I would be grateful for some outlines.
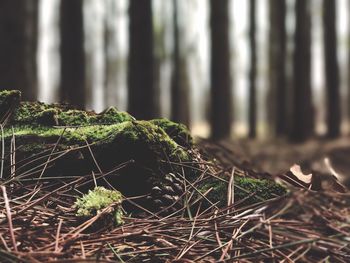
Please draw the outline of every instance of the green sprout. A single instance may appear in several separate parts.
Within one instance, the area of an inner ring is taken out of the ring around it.
[[[96,215],[102,212],[102,210],[108,207],[113,207],[113,216],[116,224],[119,225],[123,223],[122,217],[123,213],[120,206],[122,201],[122,196],[120,192],[116,190],[109,190],[103,187],[96,187],[92,190],[89,190],[89,192],[76,200],[75,205],[76,209],[77,207],[77,211],[76,215],[80,217],[91,217]]]

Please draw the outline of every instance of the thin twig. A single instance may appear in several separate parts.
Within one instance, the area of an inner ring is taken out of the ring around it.
[[[1,189],[3,193],[3,197],[5,202],[5,207],[8,221],[8,225],[11,239],[13,247],[15,252],[18,252],[17,245],[14,233],[12,219],[10,207],[9,202],[6,191],[6,187],[5,186],[1,186]]]

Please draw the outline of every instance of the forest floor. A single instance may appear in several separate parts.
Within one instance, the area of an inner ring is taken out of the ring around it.
[[[333,142],[316,140],[310,141],[303,145],[291,145],[284,141],[256,142],[247,140],[214,142],[199,139],[198,145],[202,154],[215,157],[218,162],[214,170],[205,170],[202,174],[229,171],[232,177],[239,173],[258,178],[269,176],[288,185],[290,191],[287,195],[248,205],[241,202],[232,202],[222,208],[217,208],[213,205],[204,211],[199,209],[193,213],[188,212],[188,204],[173,214],[165,216],[147,211],[140,217],[130,215],[124,218],[124,225],[112,228],[109,223],[100,228],[93,227],[103,218],[105,211],[84,222],[78,219],[73,208],[75,197],[70,194],[72,186],[82,183],[86,178],[81,177],[62,180],[48,181],[39,185],[35,183],[23,185],[15,180],[2,189],[1,204],[6,206],[6,214],[0,214],[0,262],[171,262],[350,262],[350,195],[345,188],[340,192],[333,188],[326,189],[322,186],[318,191],[310,190],[312,184],[303,181],[312,173],[311,177],[321,174],[320,179],[331,178],[336,181],[335,174],[343,181],[347,181],[341,175],[350,174],[350,142],[347,137]],[[300,172],[288,172],[294,163],[301,164],[304,173]],[[186,195],[196,191],[195,187],[189,186]],[[129,198],[125,202],[132,202],[137,199]],[[230,187],[226,194],[233,193]],[[96,174],[97,178],[105,174]]]
[[[318,138],[313,139],[301,144],[292,144],[283,139],[266,140],[260,141],[243,139],[232,141],[222,141],[214,143],[207,140],[200,140],[200,144],[218,159],[226,166],[238,163],[249,166],[253,169],[259,172],[266,172],[274,175],[286,173],[294,164],[300,165],[305,173],[309,173],[313,171],[326,174],[329,173],[330,166],[334,170],[339,181],[350,188],[350,137],[343,137],[335,140],[329,140]],[[326,157],[330,163],[325,163]]]

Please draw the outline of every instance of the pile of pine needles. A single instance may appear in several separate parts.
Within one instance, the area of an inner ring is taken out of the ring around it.
[[[89,219],[83,221],[75,215],[74,201],[82,194],[77,190],[79,186],[122,170],[128,163],[122,164],[111,171],[82,176],[66,177],[49,177],[43,172],[53,159],[52,152],[37,170],[36,177],[31,173],[17,173],[15,169],[11,169],[11,176],[4,176],[1,182],[0,201],[0,262],[96,262],[172,262],[350,262],[350,193],[316,192],[305,189],[293,189],[285,196],[249,205],[231,198],[226,207],[220,209],[214,203],[205,208],[198,204],[206,198],[204,193],[195,200],[190,198],[197,190],[195,184],[187,184],[183,199],[187,200],[182,209],[166,216],[161,213],[153,213],[140,207],[142,213],[125,215],[123,225],[116,227],[110,223],[102,220],[108,209]],[[249,171],[237,166],[223,168],[201,165],[203,168],[201,178],[227,173],[233,175],[242,173],[249,177]],[[140,197],[126,198],[125,202],[135,204]],[[233,187],[228,189],[228,196],[232,196]],[[196,209],[188,209],[196,202]],[[16,165],[12,162],[11,167]]]

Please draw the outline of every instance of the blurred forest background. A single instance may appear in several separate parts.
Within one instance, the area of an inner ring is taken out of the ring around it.
[[[257,138],[285,137],[296,142],[302,142],[314,135],[324,135],[330,139],[349,133],[350,103],[350,2],[344,0],[113,0],[1,0],[0,8],[0,89],[21,89],[25,99],[52,102],[60,101],[74,104],[78,107],[100,111],[109,106],[115,106],[121,110],[127,110],[137,118],[146,119],[162,116],[189,125],[195,135],[220,139],[231,136]]]

